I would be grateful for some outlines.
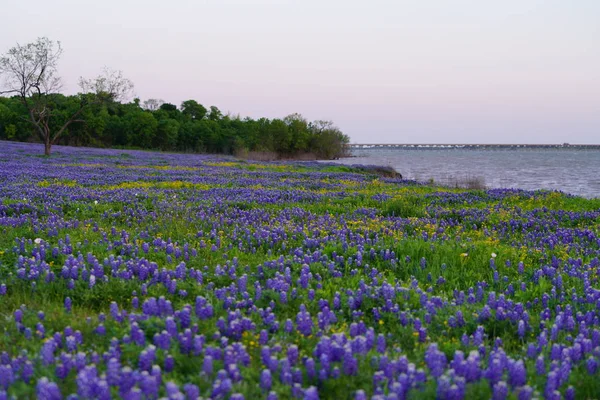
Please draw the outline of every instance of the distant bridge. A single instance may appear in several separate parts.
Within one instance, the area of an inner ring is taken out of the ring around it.
[[[600,149],[600,144],[570,144],[566,143],[560,144],[397,144],[375,143],[369,143],[357,144],[355,143],[347,145],[353,149],[388,149],[392,148],[413,149],[417,150],[418,149],[510,149],[521,148],[544,149],[562,148],[585,149]]]

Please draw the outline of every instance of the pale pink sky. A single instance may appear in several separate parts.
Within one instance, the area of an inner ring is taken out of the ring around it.
[[[281,117],[297,111],[309,119],[332,119],[354,142],[441,143],[600,143],[600,0],[513,0],[493,1],[471,0],[385,0],[355,1],[349,0],[249,1],[213,0],[134,1],[28,0],[3,3],[0,30],[0,53],[18,43],[24,44],[42,36],[61,41],[65,51],[59,68],[70,92],[75,91],[78,76],[96,76],[104,65],[120,70],[136,84],[135,92],[141,99],[160,98],[177,105],[192,97],[207,106],[215,105],[225,112],[254,117]]]

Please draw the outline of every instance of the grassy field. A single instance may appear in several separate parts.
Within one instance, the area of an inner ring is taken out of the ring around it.
[[[239,398],[299,399],[460,399],[599,398],[600,348],[600,199],[585,199],[556,192],[503,189],[477,190],[445,189],[377,175],[376,170],[315,163],[261,163],[206,156],[57,147],[52,157],[39,157],[40,146],[0,142],[0,398],[152,399]]]

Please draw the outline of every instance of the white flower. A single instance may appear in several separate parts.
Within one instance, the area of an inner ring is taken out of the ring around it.
[[[496,256],[496,253],[492,253],[491,256],[492,258],[496,258],[497,254]]]
[[[36,238],[34,241],[35,244],[40,244],[42,241],[42,239],[40,238]]]
[[[97,205],[98,203],[97,199],[96,201],[95,199],[94,204]]]

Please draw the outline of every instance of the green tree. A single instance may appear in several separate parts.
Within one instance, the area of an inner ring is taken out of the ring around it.
[[[171,150],[175,149],[177,144],[180,125],[176,120],[172,119],[160,119],[157,124],[156,134],[154,138],[154,147],[163,150]]]
[[[212,121],[218,121],[222,119],[223,118],[223,114],[222,113],[216,106],[210,106],[210,112],[208,116],[208,118]]]
[[[287,124],[283,120],[279,119],[275,119],[271,121],[269,128],[269,136],[272,138],[273,148],[268,150],[274,151],[279,154],[289,154],[291,150],[291,135]]]
[[[319,158],[328,159],[338,158],[345,155],[347,150],[347,146],[349,142],[349,137],[345,135],[330,121],[317,120],[308,126],[312,133],[311,149]]]
[[[203,133],[204,133],[202,124],[197,121],[185,121],[181,124],[178,136],[178,144],[177,146],[178,150],[199,152],[204,150],[204,146]]]
[[[299,153],[308,151],[310,143],[311,135],[307,121],[301,114],[295,113],[289,115],[284,118],[284,121],[288,127],[291,137],[291,151],[294,153]]]
[[[206,117],[208,111],[205,107],[194,100],[187,100],[182,102],[181,106],[182,114],[187,118],[193,120],[200,120]]]
[[[157,132],[158,123],[151,113],[140,110],[138,111],[129,113],[124,116],[124,124],[127,134],[127,143],[132,146],[144,148],[152,148],[153,142]]]
[[[181,116],[181,112],[178,110],[176,105],[169,103],[164,103],[159,107],[159,111],[161,111],[167,114],[169,119],[179,120]]]

